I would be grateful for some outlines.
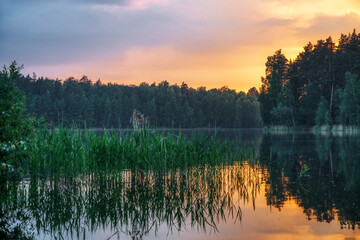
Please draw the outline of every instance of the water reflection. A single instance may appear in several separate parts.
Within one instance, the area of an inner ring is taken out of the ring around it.
[[[180,231],[186,227],[186,219],[190,219],[190,226],[204,232],[217,232],[217,222],[231,219],[235,222],[240,222],[242,217],[240,202],[254,201],[260,189],[259,169],[245,164],[238,163],[231,166],[201,167],[189,169],[185,171],[171,171],[166,173],[158,172],[124,171],[117,175],[89,176],[71,180],[67,179],[62,179],[58,181],[44,181],[31,179],[29,182],[23,181],[18,188],[9,186],[7,195],[19,210],[26,212],[30,215],[20,221],[36,226],[36,231],[54,238],[85,238],[85,233],[94,232],[109,227],[111,232],[110,238],[124,233],[134,239],[141,239],[152,230],[156,232],[160,225],[165,223],[170,233],[175,230]],[[11,212],[10,207],[4,211]],[[8,214],[7,219],[12,218]]]
[[[345,137],[317,136],[308,134],[288,135],[258,135],[251,139],[257,142],[257,159],[249,162],[238,162],[232,165],[200,166],[183,170],[153,171],[128,170],[117,173],[99,175],[83,176],[73,179],[63,178],[55,181],[50,179],[30,179],[17,183],[9,182],[1,185],[0,239],[11,237],[23,239],[35,237],[41,239],[110,239],[123,238],[127,239],[170,238],[190,239],[195,238],[206,238],[221,239],[226,233],[229,239],[241,236],[247,239],[269,239],[281,236],[287,238],[320,238],[325,236],[331,239],[358,236],[360,225],[360,137]],[[301,218],[311,220],[302,222]],[[290,231],[291,223],[294,229]]]
[[[360,161],[360,137],[349,137],[339,138],[308,135],[295,135],[291,138],[288,136],[283,136],[265,135],[260,148],[260,162],[265,174],[266,182],[265,192],[268,205],[281,209],[285,202],[293,198],[299,206],[303,208],[304,212],[309,219],[315,219],[321,222],[330,222],[336,219],[336,214],[342,228],[359,228],[360,224],[360,177],[359,173]]]

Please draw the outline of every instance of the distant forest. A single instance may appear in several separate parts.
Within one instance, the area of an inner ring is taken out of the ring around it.
[[[267,58],[265,74],[259,93],[256,88],[252,88],[246,93],[232,90],[225,86],[219,89],[212,89],[208,90],[204,87],[193,89],[183,82],[181,86],[171,85],[166,81],[156,84],[143,83],[138,86],[133,85],[103,84],[99,80],[94,83],[84,75],[81,79],[68,78],[64,81],[32,76],[33,77],[20,75],[15,81],[18,88],[25,93],[27,101],[27,110],[30,115],[37,118],[43,116],[46,122],[52,122],[56,125],[70,126],[74,124],[83,128],[85,121],[88,127],[124,127],[130,127],[129,120],[135,108],[147,116],[151,127],[195,128],[200,127],[245,128],[280,125],[290,127],[339,124],[344,125],[360,125],[360,35],[354,30],[351,34],[342,34],[337,44],[330,37],[325,40],[318,40],[315,45],[309,42],[294,60],[288,60],[280,49]]]
[[[264,125],[310,126],[319,125],[331,125],[335,124],[350,125],[360,125],[360,36],[355,30],[348,35],[342,34],[337,44],[333,42],[331,36],[325,40],[319,40],[315,45],[308,43],[294,61],[288,60],[284,55],[281,50],[276,51],[274,55],[268,57],[266,64],[266,75],[262,80],[259,97],[261,114]]]
[[[243,92],[238,93],[226,87],[208,90],[204,86],[195,90],[184,83],[180,86],[176,85],[171,85],[166,81],[156,84],[143,83],[138,86],[131,85],[103,84],[99,80],[94,83],[85,76],[78,80],[71,77],[63,81],[50,79],[41,77],[37,78],[34,73],[34,77],[20,75],[15,82],[18,88],[25,93],[27,110],[30,115],[36,118],[43,116],[46,122],[52,122],[57,126],[61,125],[66,126],[75,125],[82,128],[86,122],[87,127],[116,128],[120,127],[125,128],[132,126],[129,121],[135,108],[147,117],[151,127],[195,128],[202,127],[243,128],[261,127],[260,106],[257,100],[258,92],[255,88],[250,89],[247,94]]]

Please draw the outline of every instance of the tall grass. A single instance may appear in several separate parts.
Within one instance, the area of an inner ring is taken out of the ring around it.
[[[56,129],[52,128],[48,129],[44,127],[39,129],[32,145],[28,165],[30,175],[47,176],[60,176],[73,177],[84,174],[86,175],[96,173],[113,171],[114,172],[130,169],[136,169],[142,171],[152,170],[161,171],[167,171],[173,169],[184,169],[194,166],[200,166],[205,167],[209,165],[230,164],[236,161],[248,160],[251,156],[250,152],[243,150],[241,142],[217,141],[215,136],[209,136],[203,135],[189,138],[185,137],[180,133],[179,135],[174,135],[170,133],[166,134],[162,132],[151,131],[145,128],[140,131],[127,132],[113,131],[106,131],[102,137],[90,130],[79,130],[62,128]]]

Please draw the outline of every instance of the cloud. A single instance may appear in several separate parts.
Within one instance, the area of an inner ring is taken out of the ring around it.
[[[165,5],[169,3],[169,0],[126,0],[118,2],[116,1],[104,1],[106,2],[93,0],[89,2],[84,0],[84,4],[91,4],[94,9],[98,9],[103,11],[109,13],[113,14],[120,13],[127,10],[142,10],[148,8],[152,6],[161,5]]]
[[[109,54],[115,50],[128,48],[136,45],[145,46],[162,44],[170,39],[175,35],[173,26],[174,18],[169,14],[147,9],[140,11],[127,11],[119,15],[106,14],[93,8],[88,3],[75,5],[65,4],[59,1],[50,2],[37,1],[43,3],[40,7],[36,5],[26,5],[3,4],[7,10],[2,15],[4,24],[0,27],[0,49],[1,53],[0,62],[8,62],[15,58],[20,62],[36,64],[55,64],[67,62],[78,62],[88,58]],[[128,4],[124,1],[106,1],[107,4]],[[151,1],[135,1],[144,4]],[[73,1],[81,3],[85,1]]]
[[[160,0],[54,0],[50,1],[46,0],[32,0],[31,2],[27,1],[21,1],[5,0],[1,0],[8,5],[24,6],[25,5],[32,5],[37,4],[35,5],[53,4],[55,3],[58,4],[70,5],[68,4],[75,5],[85,5],[100,4],[124,6],[133,4],[133,2],[157,2]]]
[[[289,25],[293,23],[294,23],[294,19],[279,18],[273,17],[272,17],[259,22],[261,25],[271,27],[280,26],[284,26]]]
[[[360,30],[360,15],[354,12],[350,12],[350,13],[342,15],[330,15],[320,14],[316,16],[310,21],[311,25],[309,27],[300,29],[300,32],[309,35],[317,35],[315,36],[323,35],[336,37],[340,37],[340,33],[346,33],[350,32],[354,29]]]
[[[62,64],[68,62],[80,62],[90,58],[98,58],[109,55],[115,52],[122,55],[130,48],[137,47],[148,47],[171,46],[180,51],[191,52],[221,52],[242,44],[254,42],[256,33],[252,27],[253,21],[246,18],[252,13],[248,12],[249,6],[245,1],[231,1],[229,5],[212,0],[207,1],[201,0],[195,2],[186,0],[182,1],[156,0],[124,0],[120,1],[110,0],[104,1],[66,0],[62,1],[58,0],[53,1],[35,0],[36,4],[13,4],[9,1],[5,1],[9,10],[5,15],[6,27],[1,29],[1,35],[5,37],[1,41],[0,49],[4,54],[0,57],[0,61],[7,62],[16,59],[20,62],[35,64]],[[132,11],[133,7],[140,11]]]
[[[271,18],[260,23],[252,17],[256,12],[252,5],[247,1],[230,0],[226,5],[216,0],[200,0],[196,1],[184,0],[180,1],[160,0],[109,0],[103,1],[89,0],[56,0],[52,1],[36,0],[29,4],[20,4],[5,0],[7,10],[4,15],[6,26],[1,28],[1,35],[5,36],[0,41],[0,50],[4,53],[0,57],[0,61],[7,62],[14,58],[21,62],[30,62],[34,64],[57,64],[67,62],[80,62],[90,57],[94,58],[111,54],[115,49],[118,54],[123,54],[128,48],[137,47],[154,47],[169,45],[180,51],[205,53],[209,52],[221,52],[245,44],[255,44],[275,40],[268,31],[272,26],[286,20]],[[130,11],[136,7],[141,11]]]
[[[214,88],[227,85],[231,88],[235,88],[239,90],[246,90],[254,86],[258,79],[257,74],[264,72],[264,58],[258,55],[258,51],[267,53],[265,49],[259,47],[242,49],[233,49],[230,51],[219,53],[215,52],[201,53],[189,53],[177,50],[171,47],[151,47],[147,48],[137,48],[129,49],[123,57],[118,58],[116,52],[111,57],[104,59],[100,62],[95,59],[82,62],[76,65],[70,64],[66,65],[42,67],[36,66],[30,68],[26,68],[24,72],[31,74],[34,70],[40,77],[45,71],[48,77],[55,78],[65,79],[70,76],[78,78],[85,74],[92,80],[100,79],[104,82],[113,82],[129,84],[138,84],[142,82],[159,82],[163,80],[167,80],[173,84],[175,83],[180,84],[184,81],[188,83],[193,87],[205,86],[208,88]],[[272,54],[272,49],[268,52]]]

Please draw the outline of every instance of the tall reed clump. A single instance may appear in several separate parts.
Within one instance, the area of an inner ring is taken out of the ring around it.
[[[222,164],[229,164],[235,161],[239,161],[246,160],[250,154],[242,149],[241,144],[231,143],[225,141],[221,142],[216,141],[214,136],[207,136],[193,137],[189,139],[180,135],[166,134],[162,132],[150,131],[146,128],[141,131],[124,132],[114,131],[105,131],[103,136],[98,135],[90,130],[80,130],[60,128],[58,129],[51,128],[51,129],[42,128],[38,130],[32,146],[29,162],[29,171],[32,175],[47,176],[75,176],[83,174],[91,174],[106,171],[119,171],[128,169],[149,170],[156,170],[183,169],[193,166],[202,166]]]
[[[249,160],[251,154],[243,149],[241,143],[229,142],[224,141],[220,142],[215,139],[215,136],[208,136],[204,135],[196,137],[186,138],[181,133],[178,135],[156,131],[150,131],[147,125],[147,119],[135,109],[131,120],[134,126],[133,131],[107,131],[101,136],[90,130],[79,130],[62,128],[56,129],[43,126],[38,129],[31,151],[29,162],[29,171],[32,175],[47,176],[62,176],[71,177],[112,171],[113,173],[128,169],[144,171],[150,170],[161,171],[167,171],[173,169],[184,169],[194,166],[200,166],[205,167],[209,165],[229,164],[235,161]]]

